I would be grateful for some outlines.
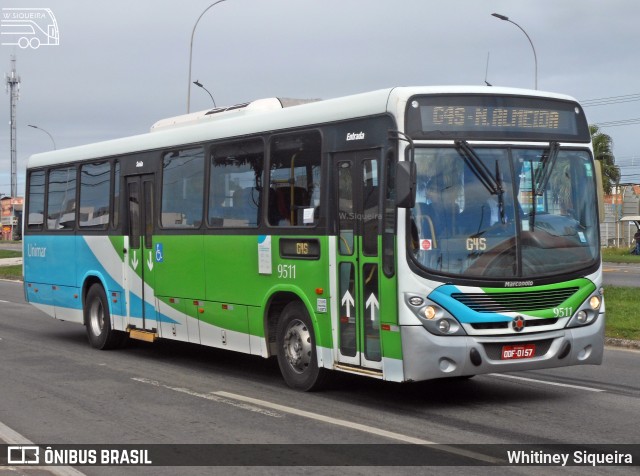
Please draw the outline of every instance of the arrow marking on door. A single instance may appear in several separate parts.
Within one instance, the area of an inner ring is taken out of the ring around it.
[[[152,252],[150,249],[147,262],[146,262],[148,267],[150,271],[153,269],[153,259]]]
[[[367,308],[371,307],[371,321],[375,321],[375,312],[379,307],[379,302],[374,294],[372,293],[365,303]]]
[[[350,312],[351,314],[351,307],[355,305],[354,299],[353,298],[348,289],[342,298],[341,303],[342,305],[346,305],[346,317],[350,318],[351,317]]]
[[[136,253],[138,252],[135,250],[134,249],[133,254],[131,261],[131,264],[134,270],[136,270],[138,265],[138,261]]]

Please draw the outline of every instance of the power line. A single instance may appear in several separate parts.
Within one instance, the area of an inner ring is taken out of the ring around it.
[[[640,118],[632,118],[630,119],[616,120],[612,121],[596,123],[597,126],[603,128],[609,127],[613,127],[629,125],[640,124]]]
[[[592,99],[581,101],[581,105],[584,107],[588,107],[606,105],[622,103],[637,101],[640,101],[640,92],[635,94],[625,95],[608,97]]]
[[[599,98],[585,100],[581,101],[581,106],[587,107],[607,105],[625,103],[629,102],[640,101],[640,93],[634,93],[636,94],[623,95]],[[601,128],[640,124],[640,118],[632,118],[628,119],[617,120],[597,123],[595,124]]]

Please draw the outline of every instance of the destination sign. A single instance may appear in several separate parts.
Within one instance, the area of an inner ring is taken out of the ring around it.
[[[496,96],[461,96],[424,96],[411,99],[408,104],[407,113],[407,131],[413,138],[442,138],[487,139],[588,141],[590,137],[586,120],[581,108],[574,102],[524,97]]]
[[[282,258],[299,259],[318,259],[320,256],[320,242],[316,239],[304,239],[296,238],[292,239],[286,238],[280,238],[280,255]]]
[[[529,109],[512,107],[498,107],[494,108],[484,107],[442,106],[426,106],[421,108],[424,123],[425,119],[436,126],[459,128],[515,128],[549,130],[556,131],[560,128],[562,111],[552,110]]]

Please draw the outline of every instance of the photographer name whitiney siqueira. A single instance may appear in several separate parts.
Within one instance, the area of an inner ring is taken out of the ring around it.
[[[578,450],[571,453],[551,453],[540,450],[534,451],[516,450],[518,451],[507,451],[508,460],[509,464],[520,465],[528,465],[547,464],[564,466],[571,465],[588,465],[592,466],[607,465],[633,465],[633,455],[616,451],[612,452],[590,452],[583,450]]]

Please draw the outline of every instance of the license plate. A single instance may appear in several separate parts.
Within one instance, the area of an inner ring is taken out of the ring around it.
[[[522,345],[507,345],[502,347],[502,360],[523,359],[530,358],[535,356],[535,344],[526,344]]]

